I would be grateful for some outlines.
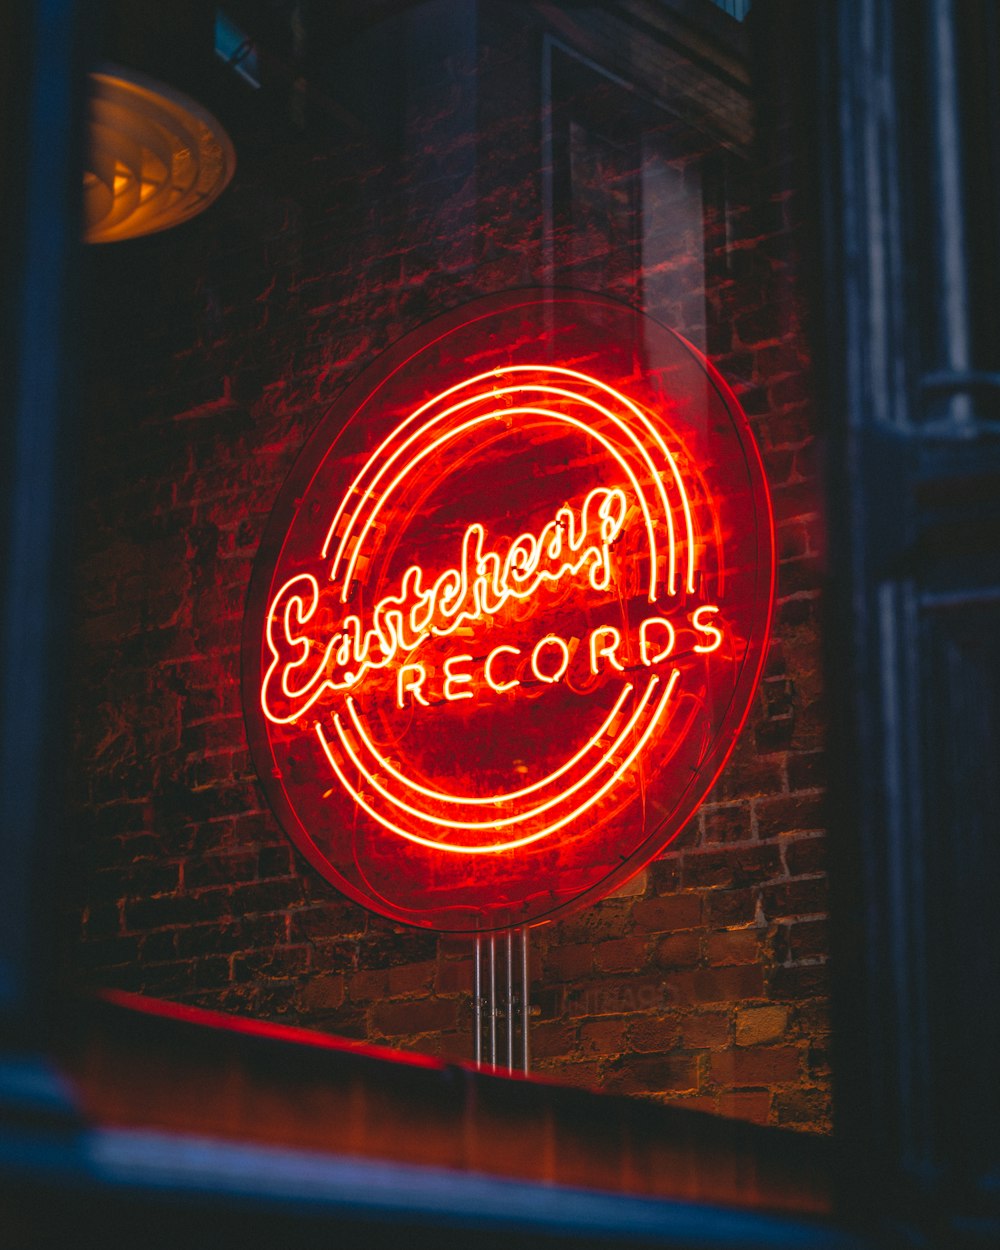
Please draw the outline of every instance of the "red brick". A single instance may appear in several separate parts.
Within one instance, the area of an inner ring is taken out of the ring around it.
[[[84,910],[82,917],[85,936],[89,938],[111,937],[122,931],[121,903],[116,900],[110,902],[89,904]]]
[[[701,937],[698,931],[687,931],[670,935],[660,939],[655,948],[654,962],[661,967],[669,969],[695,966],[699,961],[701,953]]]
[[[768,994],[770,998],[777,1000],[827,997],[829,993],[829,973],[825,964],[812,964],[775,968],[769,977]]]
[[[290,923],[293,940],[308,941],[319,938],[340,937],[351,931],[352,921],[351,912],[344,906],[335,903],[313,907],[298,908],[291,914]]]
[[[757,366],[762,375],[773,378],[801,372],[809,363],[803,351],[791,344],[785,342],[774,346],[759,348],[756,353]]]
[[[173,931],[177,952],[181,958],[264,948],[287,944],[285,918],[279,915],[185,926]]]
[[[360,1002],[384,998],[388,991],[388,970],[364,970],[356,973],[349,978],[348,987],[349,995],[352,1001]]]
[[[797,1128],[809,1127],[823,1131],[829,1131],[831,1116],[831,1095],[825,1090],[801,1089],[792,1091],[780,1091],[774,1095],[775,1113],[775,1123]]]
[[[471,993],[473,986],[473,965],[471,960],[441,959],[438,964],[434,990],[439,994],[462,993]]]
[[[593,966],[594,956],[594,946],[588,942],[566,946],[550,947],[545,956],[545,962],[548,972],[561,981],[577,978],[590,972]]]
[[[177,946],[178,930],[160,930],[144,935],[142,939],[141,958],[143,963],[151,963],[167,961],[171,961],[177,958],[179,953]],[[215,932],[214,926],[203,926],[210,929]],[[103,964],[105,959],[94,960]],[[93,957],[88,946],[88,956]]]
[[[232,963],[228,957],[210,957],[192,961],[193,977],[193,985],[199,989],[223,987],[238,979],[237,975],[233,970]]]
[[[749,346],[771,343],[779,339],[784,329],[782,313],[776,306],[758,308],[739,317],[736,326],[737,333],[741,342]]]
[[[777,553],[779,561],[785,561],[806,555],[808,548],[808,531],[805,525],[798,521],[793,521],[779,527],[776,534]]]
[[[346,991],[344,976],[339,975],[314,977],[303,986],[301,997],[302,1004],[305,1009],[322,1011],[335,1010],[343,1004]]]
[[[294,860],[290,846],[262,847],[258,853],[258,874],[261,879],[290,876],[294,873]]]
[[[603,901],[557,924],[553,931],[553,936],[560,944],[587,943],[612,940],[624,936],[629,928],[632,900],[612,898]]]
[[[779,849],[775,844],[762,846],[734,847],[721,850],[687,852],[684,860],[683,875],[686,886],[735,889],[783,875]]]
[[[784,674],[779,676],[765,677],[760,684],[759,697],[763,699],[767,719],[776,719],[792,716],[795,705],[795,689],[794,682]],[[782,568],[783,580],[779,587],[780,592],[785,590],[784,580],[790,566]]]
[[[773,491],[771,496],[776,524],[780,525],[789,521],[814,515],[818,510],[818,493],[814,483],[798,482],[786,485],[780,485]]]
[[[723,1086],[767,1086],[795,1081],[800,1078],[802,1053],[795,1047],[781,1047],[736,1049],[712,1054],[710,1071],[713,1081]]]
[[[757,962],[761,955],[763,931],[757,928],[747,928],[708,934],[707,941],[707,960],[710,965],[723,965],[748,964]]]
[[[785,846],[785,859],[789,874],[793,876],[821,873],[826,871],[827,857],[827,838],[823,835],[809,837],[797,838]]]
[[[693,1057],[683,1054],[633,1056],[620,1060],[606,1074],[603,1086],[608,1092],[623,1094],[694,1091],[697,1087],[697,1066]]]
[[[543,1021],[532,1025],[530,1036],[531,1053],[535,1060],[571,1055],[577,1049],[577,1041],[574,1030],[564,1021]]]
[[[781,1040],[786,1032],[789,1013],[787,1007],[775,1006],[742,1007],[737,1009],[735,1037],[737,1045],[748,1046]]]
[[[769,393],[772,402],[776,408],[809,403],[811,399],[811,390],[804,376],[800,374],[786,378],[774,384],[770,389]],[[813,486],[814,493],[816,488]]]
[[[647,869],[650,876],[652,896],[656,897],[676,894],[681,888],[681,854],[671,848],[662,853],[660,858],[652,862]]]
[[[404,930],[393,928],[383,923],[370,922],[366,933],[357,943],[357,961],[359,967],[385,968],[430,961],[437,958],[437,945],[436,934],[410,929]]]
[[[455,999],[423,999],[415,1001],[383,1002],[374,1005],[372,1012],[372,1020],[375,1030],[383,1036],[403,1035],[435,1032],[456,1027],[458,1020],[458,1005]]]
[[[702,903],[700,894],[685,893],[641,900],[633,907],[633,916],[636,930],[640,932],[669,932],[693,928],[701,923]]]
[[[724,1091],[718,1097],[718,1111],[720,1115],[763,1125],[768,1123],[769,1119],[771,1096],[769,1092],[743,1091]]]
[[[787,833],[824,829],[826,824],[825,801],[821,795],[788,795],[774,798],[760,798],[755,801],[755,811],[759,838],[770,838]]]
[[[787,762],[789,789],[794,791],[824,787],[827,783],[827,751],[819,751],[807,753],[792,753]]]
[[[813,1045],[808,1048],[806,1060],[806,1069],[809,1079],[814,1081],[829,1078],[832,1072],[832,1051],[822,1046]]]
[[[798,476],[815,480],[819,473],[819,465],[817,455],[817,450],[815,442],[810,442],[795,453],[795,471]]]
[[[826,562],[822,557],[808,556],[792,561],[786,562],[779,566],[778,577],[778,592],[779,596],[792,595],[822,589],[826,572]]]
[[[802,921],[781,927],[787,934],[787,944],[788,956],[793,962],[817,956],[824,956],[829,950],[828,922],[824,920]]]
[[[96,963],[107,968],[122,964],[134,964],[140,956],[140,939],[136,936],[117,935],[112,937],[88,941],[85,954]],[[165,936],[164,934],[152,934],[143,944],[143,954],[146,959],[151,959],[147,943],[151,940]],[[172,954],[163,952],[161,956],[165,959],[172,959]]]
[[[752,838],[751,812],[748,804],[722,806],[716,805],[703,807],[701,814],[703,829],[703,840],[707,843],[728,843],[744,841]]]
[[[684,1045],[688,1047],[715,1049],[729,1045],[731,1041],[731,1026],[728,1012],[700,1012],[683,1017],[681,1024],[681,1034]]]
[[[117,972],[111,975],[112,970],[108,969],[111,988],[141,991],[150,995],[168,998],[187,993],[196,988],[195,969],[200,961],[189,960],[184,962],[158,964],[147,967],[140,979],[138,975],[141,970],[125,968],[124,972],[134,972],[137,976],[136,982],[131,984]]]
[[[709,1114],[718,1114],[718,1097],[713,1094],[700,1094],[698,1095],[666,1099],[666,1105],[682,1108],[691,1111],[696,1111]]]
[[[624,1048],[625,1038],[629,1023],[629,1017],[609,1017],[586,1022],[580,1026],[581,1053],[595,1052],[604,1055],[618,1053]]]
[[[225,918],[230,914],[231,896],[228,891],[220,889],[194,895],[184,894],[156,896],[127,902],[125,908],[125,926],[131,932]]]
[[[352,938],[339,938],[334,940],[316,939],[309,943],[314,950],[314,965],[326,972],[334,972],[351,973],[357,966],[357,942]]]
[[[611,977],[564,987],[562,1004],[565,1014],[571,1017],[606,1015],[618,1015],[623,1013],[662,1010],[671,1000],[674,994],[673,983],[662,976],[645,974],[641,976]]]
[[[230,898],[234,914],[266,913],[283,909],[302,899],[302,888],[300,882],[296,879],[281,880],[277,879],[266,882],[259,882],[233,888]]]
[[[181,889],[181,865],[177,863],[158,863],[146,861],[138,863],[130,863],[123,867],[97,873],[94,878],[96,886],[103,895],[121,898],[141,898],[174,893]],[[200,883],[188,881],[186,889]]]
[[[446,934],[440,934],[438,940],[438,955],[441,960],[456,960],[465,959],[470,956],[470,942],[468,937],[464,935],[453,936]]]
[[[758,964],[720,968],[709,968],[681,971],[672,976],[669,983],[678,1003],[715,1003],[762,997],[764,992],[764,979],[763,970]]]
[[[825,1038],[829,1036],[831,1029],[830,1004],[820,1001],[801,1003],[794,1008],[791,1019],[792,1027],[796,1035],[802,1037]]]
[[[795,453],[790,450],[766,450],[763,455],[765,469],[769,484],[772,489],[787,482],[792,474]]]
[[[763,753],[770,753],[784,752],[792,748],[794,727],[792,715],[776,719],[763,721],[756,725],[752,731],[757,749]]]
[[[714,928],[753,922],[757,917],[757,906],[760,893],[754,889],[742,889],[740,890],[721,890],[708,892],[705,899],[706,924]]]
[[[307,971],[310,965],[311,950],[305,945],[287,947],[267,946],[255,951],[244,951],[233,956],[232,975],[234,980],[245,980],[251,978],[284,978],[296,976]]]
[[[826,914],[828,902],[828,885],[825,877],[815,877],[774,883],[764,886],[761,892],[761,900],[764,913],[768,920],[822,913]]]
[[[813,652],[815,640],[819,638],[819,623],[818,619],[819,605],[815,598],[798,597],[777,604],[775,627],[786,636],[786,649],[794,643],[801,645],[800,640],[804,634],[808,637],[810,645],[809,650]]]
[[[783,781],[781,760],[762,757],[755,751],[751,737],[745,733],[739,740],[722,773],[710,793],[709,800],[714,803],[746,798],[761,794],[771,794],[781,790]]]
[[[631,1049],[637,1052],[663,1052],[674,1049],[681,1039],[680,1018],[677,1014],[645,1017],[631,1017],[628,1033]]]
[[[567,1084],[589,1089],[603,1088],[602,1081],[602,1063],[596,1060],[586,1061],[568,1061],[558,1057],[540,1062],[537,1066],[537,1070],[550,1074],[558,1080]]]
[[[648,960],[649,939],[645,937],[639,938],[624,938],[609,942],[594,944],[594,961],[596,969],[602,971],[614,971],[637,970],[644,968]]]
[[[433,961],[426,961],[416,964],[410,964],[392,967],[388,971],[388,991],[390,996],[407,996],[429,990],[437,972],[437,963]]]

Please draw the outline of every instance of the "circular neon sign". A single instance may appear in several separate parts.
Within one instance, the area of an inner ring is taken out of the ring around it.
[[[512,292],[458,309],[401,341],[346,391],[305,446],[273,511],[255,566],[244,629],[244,705],[250,743],[269,800],[291,840],[326,878],[359,903],[399,921],[445,931],[484,932],[538,922],[603,896],[641,868],[680,831],[717,776],[745,719],[764,657],[773,595],[773,528],[760,458],[739,404],[713,367],[686,341],[626,306],[593,294]]]

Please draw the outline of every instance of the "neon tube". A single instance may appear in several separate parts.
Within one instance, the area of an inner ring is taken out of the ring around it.
[[[646,745],[669,699],[680,670],[674,670],[667,687],[649,723],[633,748],[608,780],[584,803],[564,817],[543,829],[519,839],[487,846],[461,847],[428,839],[394,825],[375,810],[364,797],[348,780],[332,753],[319,723],[315,727],[317,736],[330,764],[343,787],[368,814],[385,828],[409,841],[436,850],[460,854],[483,854],[500,853],[533,843],[563,827],[592,806],[615,785]]]

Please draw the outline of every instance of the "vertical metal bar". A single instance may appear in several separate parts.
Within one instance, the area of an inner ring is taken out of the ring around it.
[[[507,1029],[506,1066],[509,1072],[514,1069],[514,991],[513,968],[513,934],[509,929],[506,935],[506,1023]]]
[[[938,339],[944,368],[953,372],[967,372],[973,365],[966,231],[966,212],[964,189],[964,160],[955,0],[930,0],[928,7],[929,52],[928,87],[932,102],[931,149],[933,193],[929,198],[934,218],[936,301],[942,315]],[[969,426],[974,420],[971,398],[967,393],[947,394],[948,418],[956,427]]]
[[[476,1067],[481,1067],[482,1063],[482,962],[481,939],[477,934],[474,941],[473,978],[474,1054],[474,1060]]]
[[[521,1017],[522,1069],[524,1073],[528,1075],[530,1060],[529,1031],[530,1006],[529,1001],[529,967],[528,944],[528,926],[523,926],[520,932],[521,938]]]
[[[487,1007],[489,1024],[489,1062],[491,1066],[496,1066],[497,1052],[496,1007],[496,943],[495,938],[492,934],[489,939],[489,990]]]
[[[83,6],[71,0],[14,0],[0,9],[0,149],[19,176],[6,179],[0,209],[0,365],[4,381],[0,404],[0,819],[5,867],[0,879],[0,1035],[33,1045],[43,1023],[50,1021],[56,958],[52,939],[50,883],[60,861],[57,842],[67,826],[62,787],[51,784],[51,762],[64,751],[67,646],[73,610],[74,489],[79,431],[74,374],[82,119],[86,116],[83,97]]]

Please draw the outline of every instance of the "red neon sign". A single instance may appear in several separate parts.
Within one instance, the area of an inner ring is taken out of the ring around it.
[[[596,295],[515,293],[460,309],[399,344],[350,388],[304,449],[272,515],[256,566],[244,631],[244,697],[250,742],[267,794],[292,841],[330,881],[365,905],[401,921],[451,931],[484,931],[540,921],[606,893],[646,863],[688,820],[724,762],[745,717],[764,656],[772,596],[773,547],[769,505],[758,453],[737,402],[716,372],[689,344],[632,310]]]

